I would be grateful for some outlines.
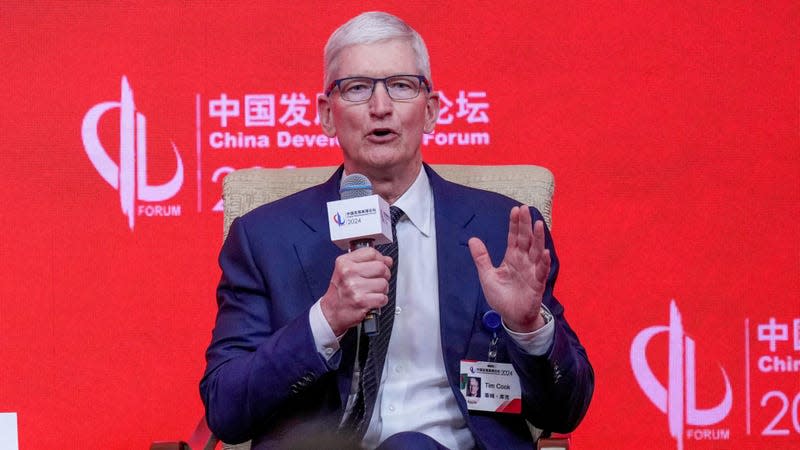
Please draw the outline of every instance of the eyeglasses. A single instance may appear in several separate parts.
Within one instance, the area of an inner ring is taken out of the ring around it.
[[[395,75],[385,78],[355,77],[351,77],[339,79],[332,82],[324,94],[328,97],[337,86],[343,99],[350,102],[364,102],[369,100],[372,96],[376,85],[379,81],[383,83],[390,98],[394,100],[408,100],[418,97],[422,84],[425,85],[427,92],[431,91],[430,84],[426,77],[419,75]]]

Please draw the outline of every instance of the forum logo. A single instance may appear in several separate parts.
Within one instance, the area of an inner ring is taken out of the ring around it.
[[[670,435],[676,440],[678,450],[683,450],[684,437],[699,440],[727,440],[730,436],[730,429],[690,428],[686,426],[706,427],[719,423],[728,416],[732,405],[732,392],[730,383],[724,368],[720,367],[725,386],[725,394],[716,406],[705,409],[696,407],[696,373],[695,344],[694,340],[685,335],[679,311],[673,299],[670,304],[669,325],[650,326],[638,333],[631,346],[630,361],[635,378],[642,390],[648,398],[659,410],[667,415]],[[656,336],[662,334],[668,334],[668,378],[666,386],[658,380],[648,364],[646,351],[648,343]]]
[[[180,215],[180,205],[139,205],[138,202],[162,202],[175,196],[182,187],[184,176],[183,163],[175,143],[171,142],[176,161],[176,171],[169,181],[160,185],[148,184],[147,162],[146,117],[137,111],[134,103],[133,92],[127,79],[124,75],[121,80],[120,101],[107,101],[95,105],[85,114],[82,125],[82,138],[85,151],[97,171],[106,182],[119,192],[120,203],[122,212],[128,219],[128,227],[133,230],[136,215],[144,215],[175,216]],[[119,109],[119,163],[115,162],[102,145],[98,135],[98,124],[103,115],[114,109]]]

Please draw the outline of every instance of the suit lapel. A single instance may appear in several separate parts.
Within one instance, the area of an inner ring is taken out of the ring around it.
[[[476,213],[465,200],[463,190],[455,184],[445,181],[426,165],[434,196],[439,286],[440,325],[445,364],[451,384],[457,385],[460,371],[459,361],[465,356],[473,329],[474,319],[481,292],[468,246],[468,239],[475,235],[471,226]]]
[[[299,206],[300,210],[299,217],[301,222],[297,228],[294,245],[295,251],[306,278],[311,295],[317,299],[326,292],[333,268],[335,258],[343,252],[331,242],[326,207],[327,202],[339,199],[338,186],[341,175],[341,167],[324,183],[314,192],[314,196],[304,201],[308,204]]]
[[[331,242],[326,206],[329,201],[340,200],[339,185],[342,174],[342,166],[329,179],[319,187],[313,198],[309,200],[307,206],[300,215],[300,222],[294,246],[296,254],[307,281],[308,287],[314,302],[324,294],[328,287],[336,258],[344,252]],[[339,366],[347,369],[337,371],[337,382],[341,404],[343,408],[349,395],[352,376],[351,370],[353,366],[355,355],[355,332],[351,329],[340,341],[342,356]]]

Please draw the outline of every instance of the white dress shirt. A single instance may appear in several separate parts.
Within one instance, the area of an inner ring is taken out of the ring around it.
[[[432,192],[426,172],[422,169],[414,183],[394,204],[406,213],[396,225],[399,252],[397,278],[395,318],[381,379],[381,383],[370,423],[363,440],[364,448],[374,448],[391,435],[404,431],[416,431],[426,434],[452,450],[474,448],[474,438],[467,427],[447,378],[444,363],[439,318],[438,269],[436,250],[435,208]],[[309,319],[318,351],[329,360],[339,348],[339,343],[323,315],[318,301],[311,309]],[[554,332],[554,324],[551,320],[545,327],[531,333],[513,333],[506,329],[515,341],[529,354],[542,355],[550,348]]]

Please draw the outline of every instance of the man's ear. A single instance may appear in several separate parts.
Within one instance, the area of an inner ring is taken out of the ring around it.
[[[426,104],[425,121],[424,132],[428,134],[433,133],[437,121],[439,116],[440,107],[439,106],[439,95],[437,91],[432,91],[428,96]]]
[[[321,127],[325,135],[331,138],[336,137],[336,130],[333,118],[331,98],[323,94],[317,97],[317,110]]]

